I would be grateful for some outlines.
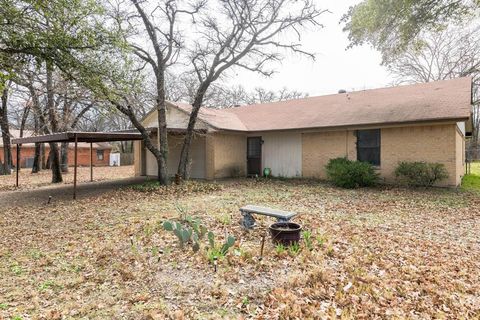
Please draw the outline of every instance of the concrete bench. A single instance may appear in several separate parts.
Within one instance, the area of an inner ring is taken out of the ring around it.
[[[240,208],[241,215],[242,213],[243,218],[241,222],[242,226],[247,229],[252,229],[256,225],[255,220],[252,214],[257,214],[277,218],[277,221],[284,222],[288,221],[292,218],[298,214],[293,212],[284,211],[270,208],[252,205],[248,205]]]

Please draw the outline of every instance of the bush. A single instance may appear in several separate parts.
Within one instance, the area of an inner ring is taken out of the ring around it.
[[[344,188],[350,188],[365,187],[375,185],[378,179],[378,173],[376,173],[374,167],[369,163],[349,160],[345,158],[336,158],[330,160],[326,167],[328,179],[334,183],[337,186]]]
[[[443,164],[438,163],[416,162],[400,162],[395,170],[395,175],[397,179],[400,183],[405,184],[411,186],[415,186],[430,187],[437,182],[444,180],[448,178],[448,173]]]

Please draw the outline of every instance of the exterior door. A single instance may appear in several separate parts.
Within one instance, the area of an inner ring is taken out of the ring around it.
[[[34,157],[27,157],[25,160],[25,168],[31,168],[33,167]]]
[[[247,175],[257,175],[261,176],[262,156],[262,137],[247,137]]]

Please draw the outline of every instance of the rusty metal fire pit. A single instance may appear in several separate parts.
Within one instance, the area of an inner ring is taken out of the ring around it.
[[[282,244],[288,246],[294,243],[298,243],[300,239],[300,233],[302,229],[301,225],[291,222],[278,222],[272,224],[269,228],[272,240],[275,244]]]

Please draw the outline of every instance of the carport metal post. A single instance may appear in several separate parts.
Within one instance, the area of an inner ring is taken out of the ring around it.
[[[93,145],[91,141],[90,144],[90,182],[93,182]]]
[[[74,134],[74,138],[75,142],[74,147],[74,183],[73,198],[75,201],[76,197],[77,179],[77,155],[78,139],[77,134]]]
[[[19,171],[20,153],[20,145],[18,144],[16,144],[16,187],[20,186],[19,185]]]
[[[90,143],[90,180],[93,181],[93,166],[94,162],[93,155],[93,143],[101,142],[122,141],[128,141],[132,140],[139,141],[143,139],[141,134],[139,132],[129,131],[123,132],[62,132],[37,136],[17,138],[12,139],[12,144],[17,145],[17,155],[16,180],[15,187],[19,186],[20,153],[21,145],[29,143],[53,143],[60,142],[75,143],[74,156],[74,164],[73,199],[76,199],[77,188],[78,162],[78,143]]]

